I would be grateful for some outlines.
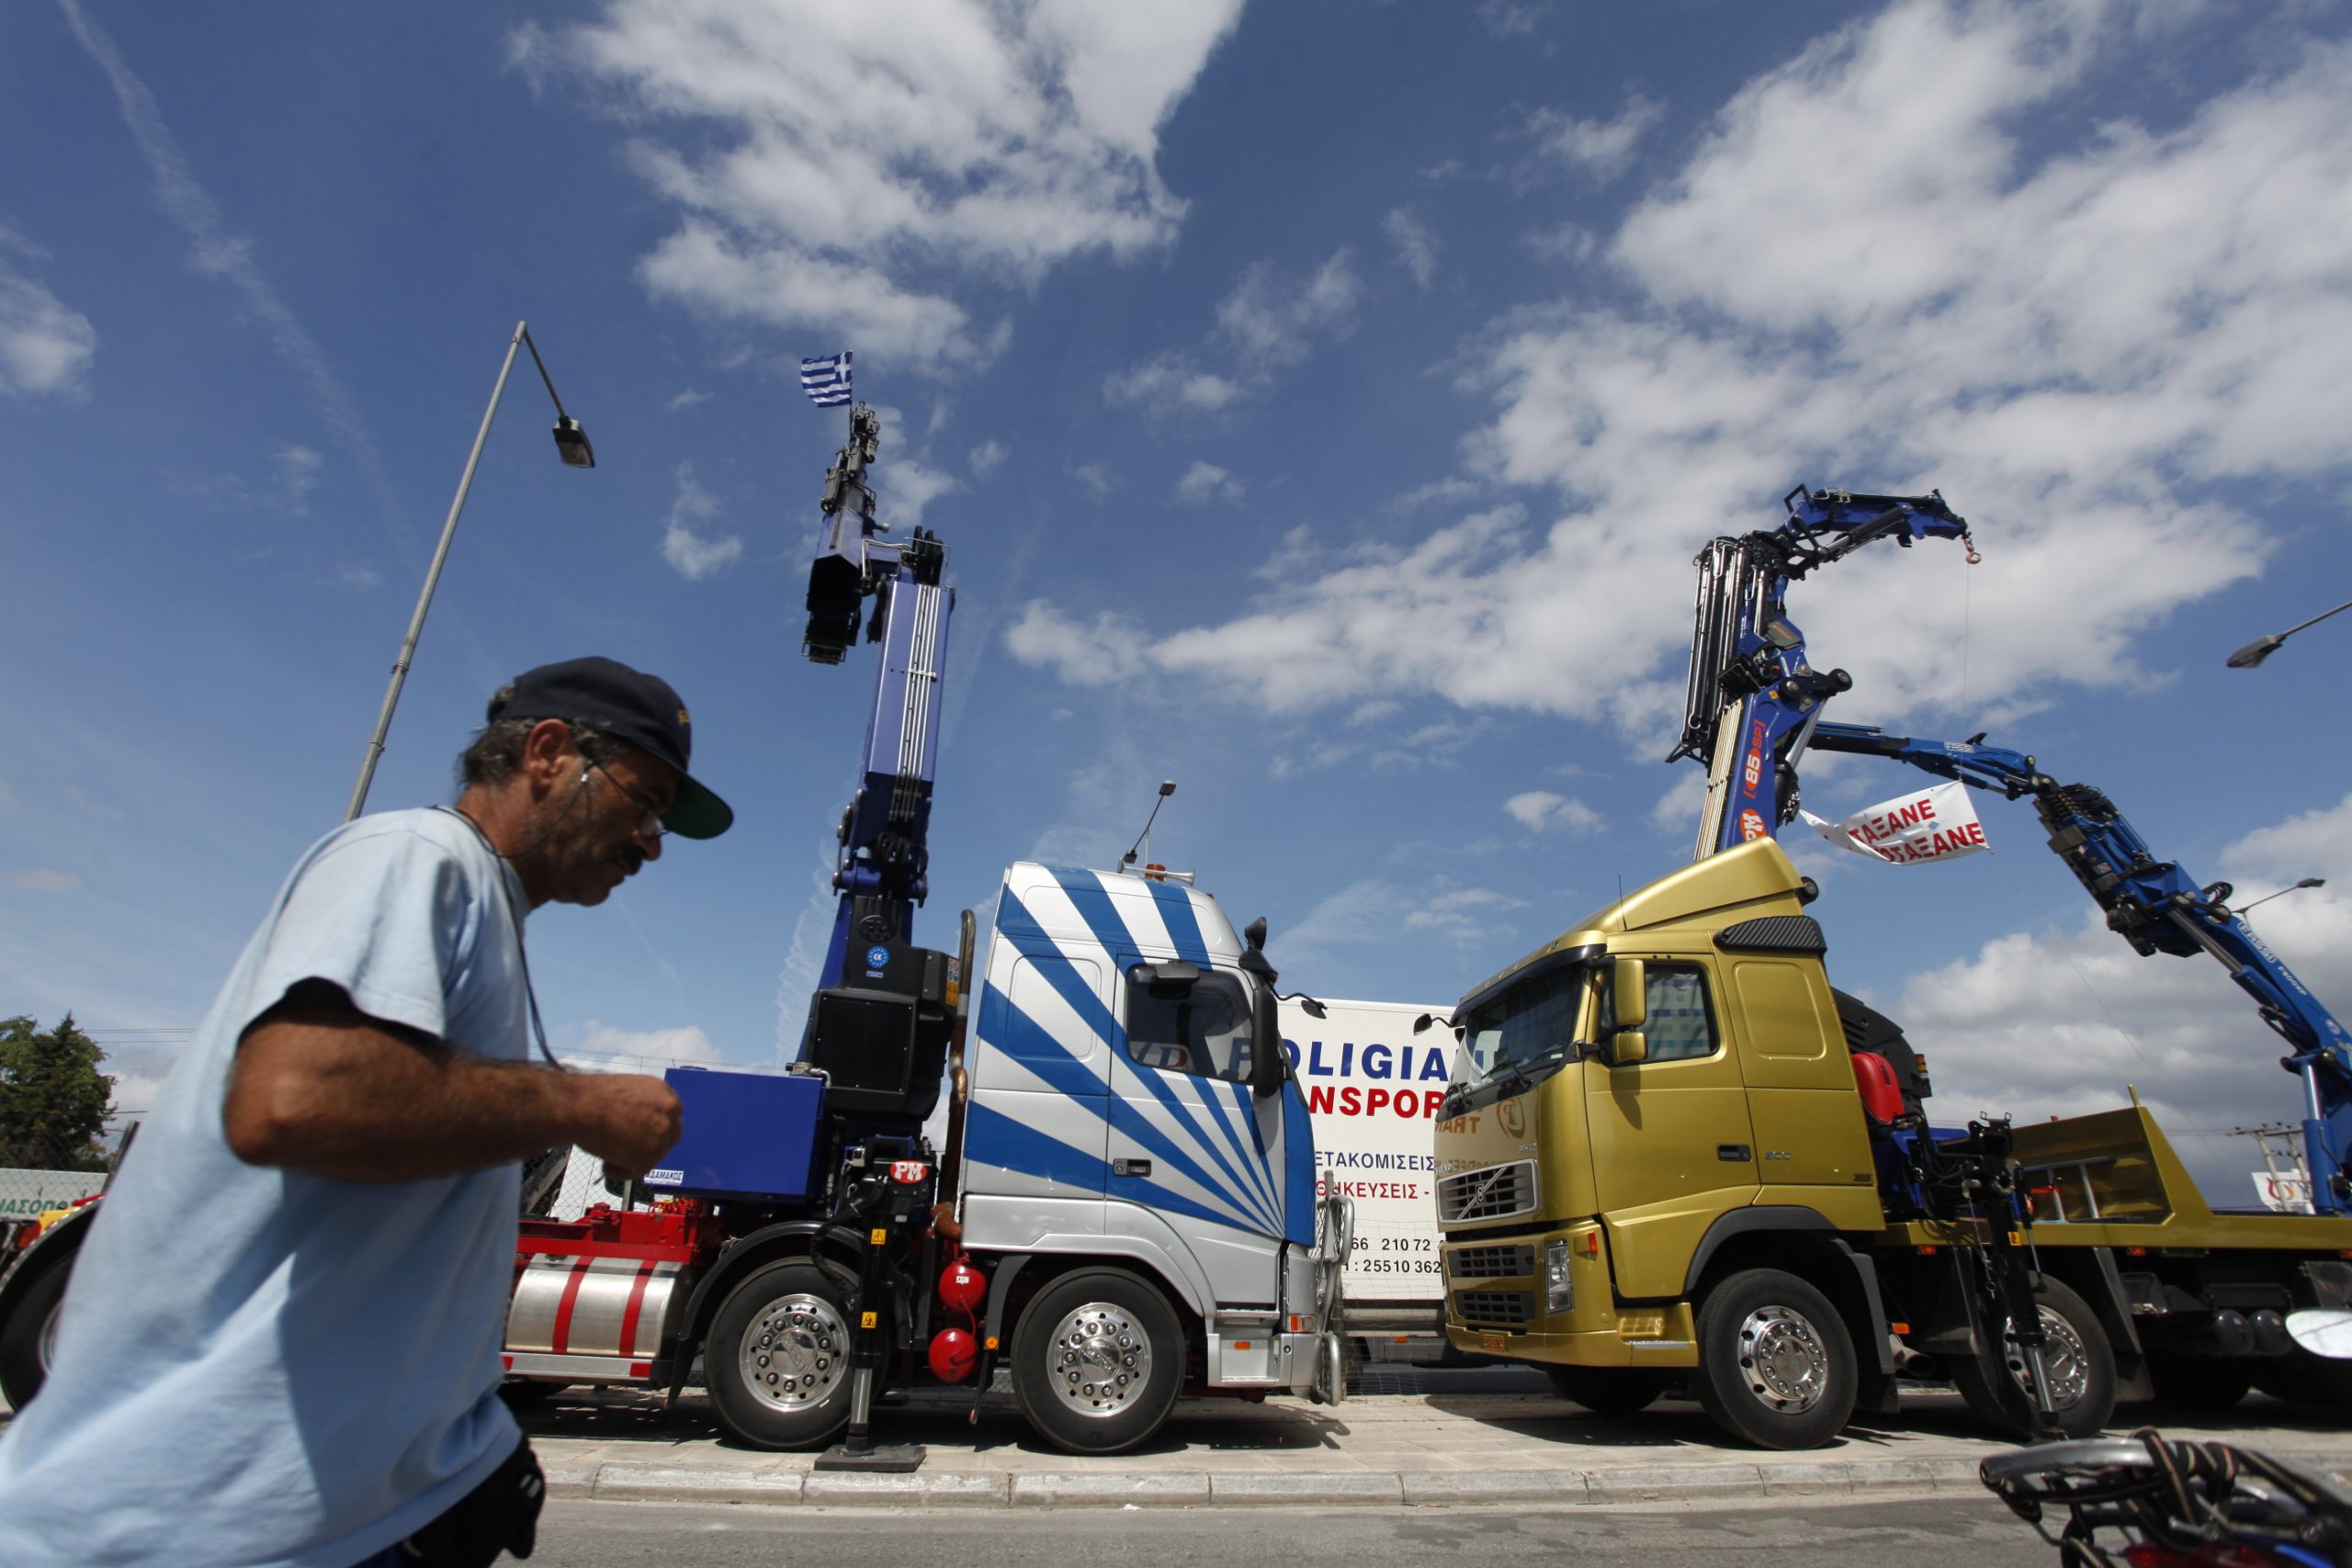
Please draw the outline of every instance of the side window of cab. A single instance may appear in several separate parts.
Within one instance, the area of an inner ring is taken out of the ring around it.
[[[1645,964],[1646,1019],[1642,1026],[1647,1036],[1647,1064],[1710,1057],[1721,1047],[1713,1020],[1704,975],[1699,967],[1653,961]],[[1604,966],[1598,980],[1597,1037],[1605,1041],[1615,1030],[1615,1011],[1611,972]]]
[[[1236,1082],[1248,1082],[1251,1059],[1251,1010],[1248,987],[1238,974],[1204,968],[1188,987],[1179,988],[1153,981],[1153,966],[1139,964],[1129,968],[1125,984],[1126,1053],[1137,1066]]]

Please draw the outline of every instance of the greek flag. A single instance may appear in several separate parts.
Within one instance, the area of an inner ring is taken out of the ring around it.
[[[840,406],[852,401],[852,352],[845,350],[835,355],[802,358],[800,377],[802,389],[820,407]]]

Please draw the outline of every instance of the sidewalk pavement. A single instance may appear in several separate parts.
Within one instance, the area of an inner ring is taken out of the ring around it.
[[[1985,1436],[1949,1392],[1906,1390],[1900,1417],[1859,1419],[1831,1448],[1784,1454],[1744,1449],[1723,1438],[1692,1402],[1664,1401],[1636,1417],[1601,1417],[1553,1394],[1540,1376],[1518,1368],[1448,1373],[1374,1369],[1365,1393],[1332,1408],[1283,1396],[1256,1404],[1217,1398],[1182,1401],[1160,1436],[1138,1451],[1104,1458],[1074,1457],[1046,1447],[1030,1432],[1012,1394],[1000,1386],[982,1398],[976,1424],[970,1393],[925,1393],[875,1410],[875,1440],[923,1445],[925,1462],[909,1475],[815,1471],[811,1454],[775,1454],[737,1448],[718,1438],[700,1391],[688,1391],[673,1410],[655,1395],[574,1389],[524,1416],[557,1497],[681,1503],[948,1507],[1715,1504],[1768,1499],[1829,1501],[1937,1493],[1983,1495],[1977,1463],[2012,1444]],[[2352,1478],[2352,1433],[2276,1401],[2256,1395],[2222,1418],[2165,1419],[2166,1436],[2219,1439]],[[2112,1431],[2122,1432],[2156,1413],[2125,1407]]]

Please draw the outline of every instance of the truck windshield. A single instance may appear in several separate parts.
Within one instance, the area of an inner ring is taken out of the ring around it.
[[[1586,989],[1587,970],[1580,966],[1560,968],[1501,993],[1467,1015],[1453,1070],[1453,1081],[1473,1086],[1490,1080],[1508,1067],[1563,1057],[1574,1038],[1579,1007]]]

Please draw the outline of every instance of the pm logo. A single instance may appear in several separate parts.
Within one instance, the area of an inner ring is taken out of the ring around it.
[[[881,968],[887,966],[890,953],[886,946],[876,944],[867,950],[865,955],[866,965],[873,968]]]
[[[1741,811],[1739,818],[1740,830],[1743,840],[1752,841],[1768,836],[1764,822],[1759,813],[1752,809]]]

